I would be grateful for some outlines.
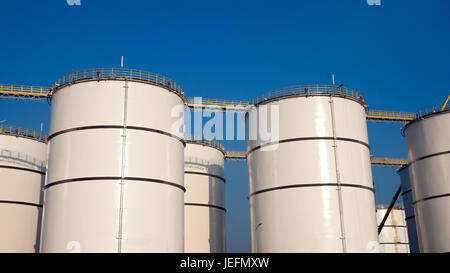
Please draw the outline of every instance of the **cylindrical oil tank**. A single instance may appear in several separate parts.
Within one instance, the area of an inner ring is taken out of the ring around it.
[[[405,219],[407,227],[408,235],[409,248],[411,253],[420,253],[418,241],[414,209],[413,204],[413,196],[411,187],[410,183],[409,172],[407,165],[402,167],[397,171],[400,176],[401,183],[402,189],[402,196],[405,213]]]
[[[183,95],[176,83],[164,77],[147,72],[126,69],[122,70],[103,69],[74,72],[58,81],[53,92],[51,103],[51,126],[48,139],[49,147],[48,173],[45,185],[43,228],[41,242],[41,252],[183,252],[184,242],[184,185],[183,181],[184,131],[175,129],[177,123],[183,124]]]
[[[382,230],[379,235],[380,251],[382,253],[409,253],[409,246],[407,228],[405,218],[405,211],[403,207],[398,206],[394,206],[385,222]],[[390,205],[379,204],[381,205],[377,205],[377,224],[379,225],[383,220],[389,206]]]
[[[420,252],[450,252],[450,136],[450,110],[436,112],[422,116],[404,126],[404,133],[406,140],[408,156],[409,172],[413,196],[413,202],[419,242]]]
[[[31,130],[6,126],[0,126],[0,217],[1,221],[0,230],[0,252],[4,252],[30,253],[39,251],[39,243],[42,209],[42,201],[43,197],[42,188],[44,185],[47,156],[47,144],[44,136],[38,132]]]
[[[218,253],[226,252],[225,235],[225,215],[226,211],[224,199],[224,187],[225,183],[224,172],[224,149],[218,142],[198,141],[192,139],[187,141],[185,150],[184,181],[186,190],[185,197],[185,252]]]
[[[332,86],[315,85],[313,86],[296,86],[278,90],[257,98],[254,107],[247,112],[246,117],[248,131],[247,158],[249,169],[249,188],[251,243],[251,252],[377,252],[378,238],[376,227],[376,214],[366,122],[365,107],[362,96],[351,90],[342,88],[336,89]]]

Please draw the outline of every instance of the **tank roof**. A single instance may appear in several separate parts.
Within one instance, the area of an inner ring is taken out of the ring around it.
[[[214,140],[206,140],[206,139],[195,136],[185,136],[185,141],[186,143],[195,144],[201,145],[217,149],[225,155],[225,149],[223,145],[218,141]]]
[[[444,107],[444,104],[441,104],[429,107],[420,110],[416,112],[416,119],[413,120],[405,124],[403,128],[403,133],[407,127],[412,124],[418,121],[419,121],[438,115],[448,113],[450,112],[450,104],[446,104]]]

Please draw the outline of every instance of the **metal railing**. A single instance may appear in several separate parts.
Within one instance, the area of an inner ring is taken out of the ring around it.
[[[389,111],[369,110],[366,113],[366,118],[370,120],[388,120],[404,122],[411,121],[415,119],[416,118],[416,114],[411,112],[405,112]]]
[[[408,164],[407,159],[395,158],[377,157],[373,157],[372,155],[371,159],[371,163],[372,165],[383,166],[397,167],[401,167]]]
[[[47,140],[47,135],[42,133],[42,132],[35,130],[26,128],[18,127],[4,125],[0,125],[0,134],[21,137],[29,138],[37,140],[45,143]]]
[[[225,158],[230,159],[239,159],[246,160],[247,156],[247,153],[244,151],[225,151]]]
[[[435,113],[437,113],[450,110],[450,103],[443,103],[441,104],[440,104],[425,108],[418,111],[417,112],[417,118],[429,115]]]
[[[213,99],[201,98],[201,102],[196,101],[196,98],[192,97],[188,98],[186,98],[185,104],[189,107],[197,107],[201,108],[218,109],[240,110],[246,110],[250,104],[250,102],[248,101],[229,100],[223,99]]]
[[[328,95],[330,95],[345,97],[364,103],[362,94],[346,87],[337,87],[333,85],[320,85],[299,85],[287,87],[282,88],[267,92],[251,100],[251,104],[257,104],[269,100],[285,96],[295,96],[293,95],[302,96]]]
[[[172,90],[184,98],[184,92],[182,87],[176,82],[168,77],[164,76],[151,72],[144,71],[140,70],[123,68],[116,68],[113,67],[109,68],[87,69],[84,70],[74,71],[61,77],[53,83],[53,89],[56,89],[61,86],[75,82],[85,80],[97,80],[116,79],[125,78],[131,80],[138,80],[143,82],[147,82],[166,87]]]
[[[225,155],[225,149],[223,145],[218,141],[214,140],[206,140],[205,138],[201,138],[193,135],[189,136],[185,136],[185,141],[188,143],[193,143],[205,145],[210,146],[214,148],[216,148],[223,152]]]
[[[371,159],[371,164],[375,166],[384,167],[401,167],[408,164],[407,159],[395,158],[377,157],[373,157],[373,156],[369,159]],[[235,159],[246,160],[247,158],[247,153],[244,151],[225,151],[225,158],[230,159]]]
[[[22,99],[31,98],[43,99],[51,97],[55,88],[81,80],[92,79],[98,80],[124,78],[137,80],[151,83],[166,87],[179,94],[185,101],[185,106],[213,109],[224,109],[243,111],[247,110],[251,104],[256,104],[279,97],[299,95],[301,96],[328,95],[332,94],[336,96],[347,97],[360,102],[364,104],[364,100],[361,94],[353,90],[342,87],[335,87],[332,85],[300,85],[282,88],[264,94],[255,98],[250,101],[202,98],[200,103],[196,101],[194,97],[185,98],[183,90],[179,84],[169,78],[153,73],[139,70],[114,68],[100,68],[75,71],[60,78],[54,83],[53,88],[38,86],[30,86],[7,84],[0,84],[0,96]],[[430,114],[450,110],[450,95],[445,103],[422,109],[417,112],[408,112],[367,110],[366,114],[366,118],[371,121],[398,122],[408,122]]]
[[[50,91],[50,88],[46,87],[30,86],[19,85],[7,84],[0,84],[0,95],[13,96],[37,97],[47,97]]]
[[[401,167],[408,164],[406,159],[395,158],[377,157],[376,157],[371,157],[371,164],[375,166],[384,167]],[[247,158],[247,153],[244,151],[225,151],[225,158],[230,159],[235,159],[246,160]]]

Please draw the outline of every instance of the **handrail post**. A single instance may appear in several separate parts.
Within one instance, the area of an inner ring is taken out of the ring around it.
[[[450,94],[442,107],[441,110],[442,112],[445,108],[447,104],[450,99]]]

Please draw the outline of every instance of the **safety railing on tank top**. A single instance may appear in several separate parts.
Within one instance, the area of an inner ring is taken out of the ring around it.
[[[364,103],[362,93],[357,92],[353,90],[342,86],[326,85],[298,85],[294,86],[286,87],[267,92],[253,99],[250,103],[255,104],[276,98],[287,96],[302,96],[329,95],[345,97]]]
[[[215,140],[206,140],[205,138],[201,138],[193,135],[189,136],[185,136],[185,141],[188,143],[194,143],[207,145],[218,149],[225,153],[225,149],[223,145],[219,142]]]
[[[450,110],[450,101],[449,103],[450,95],[449,97],[445,103],[440,104],[425,108],[418,111],[417,110],[416,116],[417,114],[416,118],[418,118],[432,114],[441,112],[448,111]]]
[[[166,87],[180,95],[184,100],[184,92],[180,84],[169,78],[155,73],[135,69],[117,68],[112,67],[112,68],[84,69],[86,70],[73,71],[70,73],[65,75],[57,80],[53,85],[53,90],[58,87],[78,81],[87,80],[100,80],[124,78],[131,80],[138,80],[143,82],[147,82],[158,85]]]
[[[8,135],[28,138],[43,142],[45,143],[47,140],[47,135],[42,133],[42,132],[35,130],[26,128],[18,127],[4,125],[0,125],[0,134],[4,135]]]

